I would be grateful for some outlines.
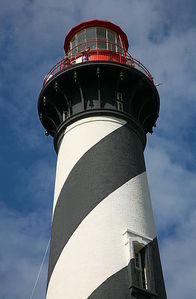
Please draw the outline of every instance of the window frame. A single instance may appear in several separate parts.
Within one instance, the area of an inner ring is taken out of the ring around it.
[[[144,254],[144,260],[142,264],[142,262],[141,249],[145,250],[145,245],[143,248],[143,244],[138,243],[134,241],[133,240],[134,255],[135,271],[138,275],[139,273],[139,281],[137,281],[139,287],[140,287],[146,290],[149,290],[149,285],[148,268],[147,270],[148,264],[149,264],[147,260],[147,255],[145,251]],[[139,265],[140,266],[137,266],[136,261],[136,255],[138,255]],[[138,276],[136,274],[136,280]]]
[[[124,243],[126,247],[127,263],[128,265],[132,259],[134,262],[134,269],[131,269],[131,281],[132,287],[136,287],[144,291],[155,293],[155,283],[153,269],[153,265],[150,257],[149,256],[149,249],[148,244],[152,242],[154,240],[148,236],[144,236],[130,230],[126,230],[123,234],[124,239]],[[141,264],[141,268],[139,268],[135,267],[135,253],[136,253],[139,252],[140,254]],[[136,271],[140,272],[140,279],[141,283],[138,284],[136,278]],[[142,269],[142,262],[141,251],[144,250],[143,255],[144,253],[144,266]],[[143,274],[144,278],[141,277],[142,273],[143,270]],[[145,288],[144,286],[145,283]]]
[[[123,99],[123,95],[121,91],[117,91],[116,96],[116,104],[117,110],[122,111],[124,110]]]
[[[73,54],[81,53],[81,51],[87,49],[88,48],[91,41],[95,43],[95,48],[90,48],[93,50],[105,50],[112,51],[114,52],[122,55],[123,53],[123,49],[120,41],[121,37],[114,31],[108,28],[99,26],[95,27],[91,26],[93,27],[86,28],[79,31],[74,35],[70,41],[69,46],[69,52],[71,52],[70,56],[71,55],[75,55]],[[106,45],[105,48],[98,47],[98,43],[101,43],[101,40],[98,39],[98,30],[96,30],[100,28],[105,30],[105,37],[103,41]],[[93,39],[87,39],[87,30],[94,28],[95,28],[96,33],[95,40]],[[113,33],[114,35],[114,44],[112,41],[112,47],[109,39],[109,32]],[[78,36],[82,34],[83,32],[84,36],[84,40],[83,41],[78,43]],[[80,51],[78,50],[81,45],[85,45],[84,46],[85,49],[80,50]],[[74,53],[72,53],[71,49],[74,49]],[[75,42],[74,48],[73,46],[73,42]]]

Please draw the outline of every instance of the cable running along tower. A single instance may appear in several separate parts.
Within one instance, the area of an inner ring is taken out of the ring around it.
[[[146,145],[146,134],[153,131],[159,112],[159,96],[151,75],[144,65],[132,57],[127,51],[129,46],[126,34],[116,25],[110,22],[101,20],[90,20],[82,23],[72,28],[66,37],[64,45],[65,55],[63,59],[55,65],[45,78],[38,102],[38,110],[40,119],[47,135],[51,135],[54,139],[54,146],[58,155],[56,175],[47,289],[46,299],[118,299],[151,298],[166,299],[166,295],[148,186],[143,152]]]

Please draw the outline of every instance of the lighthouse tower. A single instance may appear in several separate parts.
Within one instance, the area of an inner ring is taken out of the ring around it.
[[[57,163],[51,238],[46,299],[118,299],[151,298],[166,299],[166,295],[159,253],[143,154],[146,144],[146,134],[153,131],[159,112],[159,96],[151,75],[142,63],[133,58],[128,52],[128,42],[126,34],[116,25],[110,22],[101,20],[90,20],[82,23],[72,28],[66,37],[64,45],[65,55],[63,59],[53,67],[45,78],[38,102],[38,110],[40,119],[45,129],[46,135],[51,135],[54,139],[54,147],[58,156]]]

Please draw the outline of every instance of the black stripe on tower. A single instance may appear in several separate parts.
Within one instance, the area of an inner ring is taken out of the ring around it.
[[[64,247],[73,233],[88,214],[105,198],[114,191],[131,179],[145,171],[145,164],[143,154],[143,145],[139,137],[126,124],[108,135],[95,145],[83,155],[81,159],[76,163],[64,184],[57,201],[54,213],[52,227],[48,279],[48,283],[58,259]]]
[[[95,290],[87,299],[109,299],[107,298],[116,299],[136,299],[134,298],[141,299],[167,299],[162,271],[159,252],[157,238],[156,238],[146,246],[145,250],[148,250],[148,254],[150,255],[150,263],[151,279],[154,285],[152,289],[146,290],[138,287],[136,280],[135,267],[135,260],[131,259],[127,267],[125,267],[110,277]]]

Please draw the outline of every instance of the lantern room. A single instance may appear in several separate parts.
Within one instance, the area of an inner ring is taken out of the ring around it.
[[[128,52],[129,45],[126,35],[119,26],[108,21],[102,20],[91,20],[83,22],[72,28],[65,38],[64,46],[65,54],[63,58],[54,66],[44,78],[43,87],[39,97],[38,106],[40,119],[46,130],[46,135],[50,135],[55,137],[55,148],[58,148],[59,137],[64,130],[64,125],[66,126],[76,118],[86,117],[86,115],[110,115],[133,119],[138,122],[145,133],[152,131],[158,116],[159,108],[159,97],[151,75],[150,73],[142,63],[131,56]]]
[[[64,44],[65,54],[69,59],[73,58],[73,63],[77,63],[86,61],[101,60],[108,60],[117,61],[121,62],[122,58],[121,57],[125,57],[128,47],[128,42],[126,34],[122,31],[120,27],[107,21],[99,20],[93,20],[89,21],[83,22],[76,26],[71,29],[66,38]]]

